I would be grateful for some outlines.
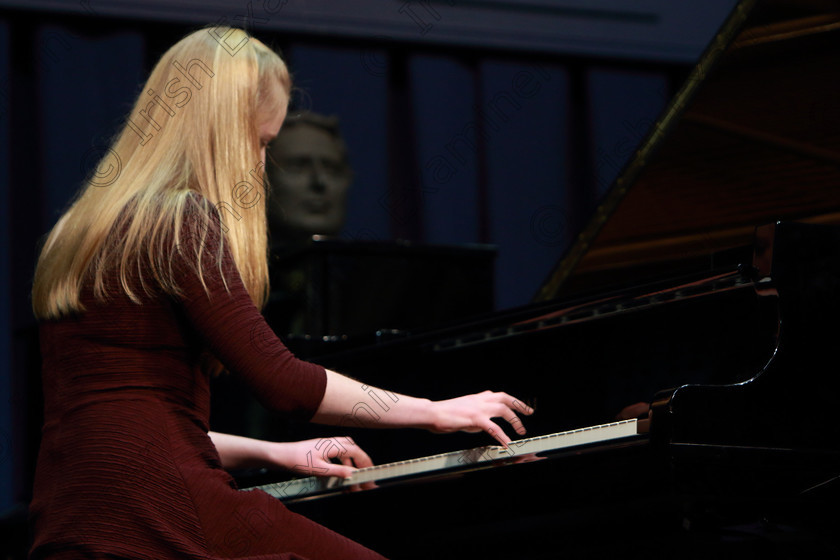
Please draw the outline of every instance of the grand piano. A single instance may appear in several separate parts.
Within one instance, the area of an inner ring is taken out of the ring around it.
[[[695,67],[530,305],[339,352],[325,349],[311,359],[377,387],[439,399],[491,388],[517,395],[537,409],[525,422],[529,437],[504,451],[476,434],[432,435],[418,432],[362,430],[349,421],[344,429],[384,467],[352,482],[378,481],[374,489],[313,480],[254,482],[298,511],[393,558],[667,558],[836,557],[840,542],[835,536],[840,495],[840,372],[836,351],[840,330],[840,8],[832,2],[743,2],[736,6]],[[387,414],[388,393],[371,394],[361,387],[358,412]],[[340,431],[299,427],[297,437],[331,437]]]

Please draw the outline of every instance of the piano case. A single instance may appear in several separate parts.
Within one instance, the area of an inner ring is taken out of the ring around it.
[[[311,359],[376,386],[437,399],[493,387],[522,397],[538,409],[525,425],[533,436],[613,422],[628,404],[652,403],[638,436],[539,453],[540,460],[463,465],[381,483],[377,489],[287,500],[289,507],[394,558],[582,558],[835,557],[840,443],[840,390],[835,345],[840,338],[840,130],[820,116],[840,116],[840,10],[830,3],[798,3],[741,1],[530,305],[372,345],[323,353]],[[475,434],[435,435],[404,431],[346,429],[380,464],[488,444]],[[292,437],[335,436],[336,428],[298,427]]]

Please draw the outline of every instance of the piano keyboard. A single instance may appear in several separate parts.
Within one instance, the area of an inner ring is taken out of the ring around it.
[[[281,500],[292,500],[340,490],[353,485],[413,475],[425,474],[527,455],[619,439],[637,435],[637,419],[622,421],[513,441],[509,449],[502,446],[487,446],[457,451],[358,469],[351,477],[344,479],[337,477],[309,477],[258,486],[243,490],[262,490]]]

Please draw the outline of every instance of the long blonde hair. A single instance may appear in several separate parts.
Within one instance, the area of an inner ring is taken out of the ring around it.
[[[92,274],[95,297],[106,299],[104,272],[109,263],[118,265],[121,287],[134,302],[142,302],[131,281],[131,271],[141,271],[147,263],[151,278],[139,278],[144,287],[150,279],[168,293],[179,292],[165,255],[178,246],[183,219],[192,192],[219,217],[226,242],[253,301],[262,308],[268,294],[267,233],[265,205],[266,185],[257,130],[257,111],[282,110],[291,88],[291,77],[281,58],[264,44],[237,28],[217,27],[192,32],[169,49],[156,65],[119,134],[66,212],[49,233],[37,262],[32,293],[34,314],[40,319],[56,318],[84,310],[79,297],[86,275]],[[264,189],[251,192],[246,206],[240,196],[243,181]],[[111,234],[117,228],[125,233],[115,243]],[[199,243],[197,254],[200,263],[206,251]],[[286,98],[276,94],[278,83],[286,90]],[[212,257],[221,266],[221,251]],[[202,214],[209,222],[211,213]]]

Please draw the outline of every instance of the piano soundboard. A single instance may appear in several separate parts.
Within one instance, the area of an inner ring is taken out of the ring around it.
[[[447,472],[486,466],[499,462],[514,462],[532,457],[536,454],[560,450],[568,450],[593,444],[634,437],[643,431],[642,422],[632,419],[512,441],[508,448],[499,445],[479,447],[357,469],[350,478],[312,476],[242,489],[246,491],[261,490],[285,502],[292,502],[344,491],[356,485],[398,478],[443,474]]]

